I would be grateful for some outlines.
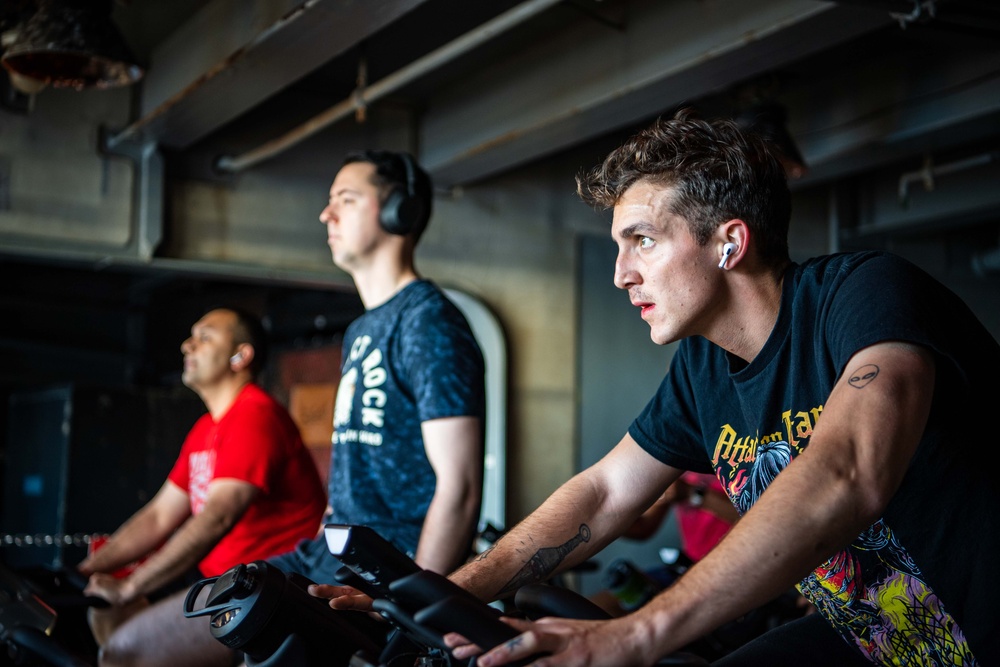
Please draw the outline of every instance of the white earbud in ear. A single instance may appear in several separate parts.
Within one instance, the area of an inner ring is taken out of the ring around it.
[[[737,245],[733,243],[725,243],[723,247],[723,254],[721,260],[719,264],[719,268],[725,268],[727,261],[731,254],[737,250]]]
[[[243,356],[242,353],[238,352],[237,353],[232,356],[231,356],[230,360],[231,364],[237,364],[243,360]]]

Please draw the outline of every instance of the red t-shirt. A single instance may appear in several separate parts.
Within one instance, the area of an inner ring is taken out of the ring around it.
[[[291,550],[301,539],[315,537],[326,505],[325,493],[313,460],[304,446],[297,428],[287,411],[258,386],[249,383],[239,394],[231,407],[216,423],[209,413],[201,417],[187,436],[178,459],[169,475],[169,479],[189,494],[192,514],[196,515],[202,511],[210,482],[222,478],[242,480],[258,487],[260,493],[241,518],[198,565],[204,576],[217,576],[237,564],[265,558]]]
[[[722,538],[733,526],[708,510],[679,503],[675,507],[682,549],[694,562],[702,559]],[[725,490],[714,475],[689,472],[685,472],[682,479],[691,486],[704,486],[706,493],[717,493],[725,498]]]

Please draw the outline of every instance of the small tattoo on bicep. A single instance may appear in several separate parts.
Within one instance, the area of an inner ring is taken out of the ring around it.
[[[853,387],[859,389],[864,387],[875,379],[879,373],[879,366],[872,364],[867,364],[857,369],[849,375],[848,383]]]

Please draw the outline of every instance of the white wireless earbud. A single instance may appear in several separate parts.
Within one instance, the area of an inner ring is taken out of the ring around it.
[[[230,360],[231,364],[237,364],[243,360],[243,356],[242,353],[238,352],[237,353],[232,356],[231,356]]]
[[[725,268],[727,261],[731,254],[737,250],[737,245],[733,243],[726,243],[723,247],[723,254],[721,260],[719,264],[719,268]]]

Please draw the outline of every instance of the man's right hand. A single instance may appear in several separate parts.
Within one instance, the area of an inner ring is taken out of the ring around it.
[[[350,610],[372,612],[372,598],[350,586],[341,586],[325,584],[313,584],[308,587],[308,593],[316,597],[327,599],[331,608],[341,610]]]
[[[482,654],[480,647],[470,644],[467,639],[456,633],[448,633],[443,639],[456,659],[463,660],[477,656],[476,664],[486,667],[497,667],[541,654],[549,654],[531,665],[541,664],[573,667],[587,665],[594,667],[636,667],[653,664],[658,657],[648,644],[649,636],[630,618],[599,621],[577,620],[549,617],[534,622],[504,617],[503,621],[522,633]]]
[[[84,590],[84,594],[102,598],[114,606],[127,606],[143,595],[134,587],[133,582],[130,578],[119,579],[112,575],[103,573],[96,573],[91,575]]]

